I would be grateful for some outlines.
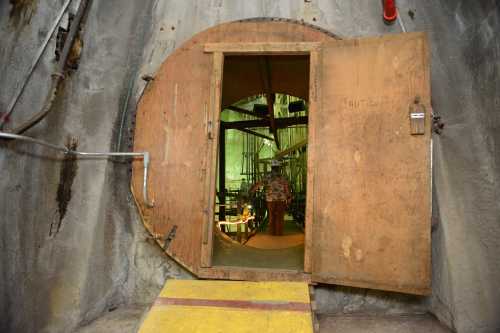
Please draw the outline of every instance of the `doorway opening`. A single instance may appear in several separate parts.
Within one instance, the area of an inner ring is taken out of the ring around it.
[[[308,104],[309,84],[309,55],[247,55],[243,56],[225,56],[223,70],[222,103],[220,118],[214,225],[212,266],[280,269],[304,271],[304,252],[305,214],[307,183]]]

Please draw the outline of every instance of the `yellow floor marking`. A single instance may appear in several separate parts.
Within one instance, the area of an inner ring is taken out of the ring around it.
[[[312,316],[309,310],[309,292],[307,283],[285,282],[256,282],[189,280],[168,280],[157,300],[146,317],[138,333],[251,333],[313,333]],[[299,304],[299,310],[292,311],[280,306],[284,304]],[[267,308],[261,308],[262,304],[266,304]],[[211,304],[208,307],[202,304]]]
[[[160,294],[161,297],[207,299],[222,300],[240,300],[263,301],[277,301],[300,302],[309,303],[309,292],[307,283],[297,282],[256,282],[234,281],[190,280],[168,280]]]
[[[312,324],[311,313],[304,312],[276,311],[240,310],[204,307],[193,308],[181,306],[167,307],[159,307],[155,306],[150,312],[139,332],[140,333],[210,333],[214,332],[229,333],[313,333]]]

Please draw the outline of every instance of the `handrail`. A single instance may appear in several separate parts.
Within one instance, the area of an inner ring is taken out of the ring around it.
[[[112,156],[135,157],[142,156],[144,168],[143,183],[143,199],[145,204],[151,209],[154,205],[153,201],[149,201],[147,188],[148,182],[147,183],[150,159],[149,152],[85,152],[73,150],[61,145],[57,145],[41,140],[26,136],[8,133],[0,131],[0,138],[10,139],[14,139],[33,143],[37,144],[68,154],[85,157],[107,157]]]

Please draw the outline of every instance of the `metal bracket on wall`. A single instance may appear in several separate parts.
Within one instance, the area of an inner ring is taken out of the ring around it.
[[[0,138],[8,139],[12,139],[24,141],[33,143],[47,147],[64,153],[65,154],[72,154],[81,157],[110,157],[114,156],[118,157],[127,157],[131,158],[142,157],[143,161],[144,168],[143,181],[143,199],[145,204],[150,208],[154,205],[153,201],[150,201],[148,197],[147,185],[149,166],[149,152],[84,152],[72,150],[64,146],[57,145],[49,143],[45,141],[33,138],[26,136],[2,132],[0,132]]]
[[[165,250],[168,249],[169,246],[171,242],[172,242],[176,235],[177,225],[174,225],[171,229],[170,231],[165,238],[163,249]]]
[[[420,135],[425,134],[425,123],[426,111],[424,106],[420,102],[420,97],[416,96],[412,105],[411,104],[409,109],[410,126],[410,130],[412,135]]]
[[[439,135],[441,135],[445,126],[445,125],[442,121],[441,116],[434,114],[432,114],[432,118],[433,122],[432,121],[433,132]]]

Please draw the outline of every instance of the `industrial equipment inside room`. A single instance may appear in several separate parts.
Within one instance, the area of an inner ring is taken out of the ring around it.
[[[105,0],[8,0],[0,2],[0,227],[0,333],[341,333],[500,333],[500,18],[500,0],[466,1],[233,0],[135,1]]]
[[[303,270],[305,214],[307,173],[307,95],[309,83],[309,56],[278,56],[258,55],[254,56],[226,56],[224,60],[222,97],[223,105],[220,116],[216,193],[213,264],[217,266],[235,266]]]

